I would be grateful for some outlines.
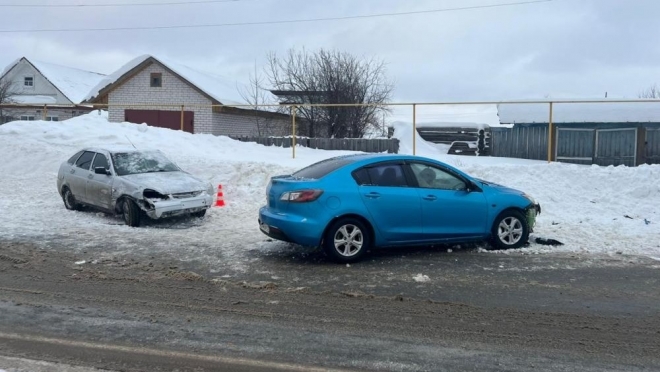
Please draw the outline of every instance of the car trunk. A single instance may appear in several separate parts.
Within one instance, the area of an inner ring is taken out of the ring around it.
[[[316,180],[305,180],[297,179],[289,175],[284,176],[278,176],[272,177],[267,187],[266,193],[267,195],[267,204],[270,209],[276,212],[285,212],[290,208],[292,204],[299,204],[280,200],[282,193],[313,188],[317,184]]]

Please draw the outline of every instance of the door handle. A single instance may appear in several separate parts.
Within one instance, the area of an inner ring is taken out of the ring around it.
[[[93,179],[93,175],[91,174],[89,174],[88,177],[88,179]]]
[[[374,199],[379,198],[381,195],[379,193],[375,192],[370,192],[372,193],[365,194],[366,197]]]
[[[437,200],[437,197],[433,195],[426,195],[428,196],[422,198],[425,200],[433,201]]]
[[[75,172],[74,168],[73,170],[72,168],[70,171],[71,174],[74,174]]]

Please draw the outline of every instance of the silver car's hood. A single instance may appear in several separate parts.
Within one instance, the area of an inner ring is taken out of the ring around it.
[[[152,189],[163,194],[171,194],[207,190],[207,184],[201,180],[192,176],[187,173],[178,171],[172,172],[157,172],[136,174],[121,176],[120,178],[142,188]]]

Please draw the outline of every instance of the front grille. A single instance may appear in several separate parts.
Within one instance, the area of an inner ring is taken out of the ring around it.
[[[178,193],[172,194],[172,197],[175,199],[181,199],[190,198],[198,196],[203,192],[201,191],[195,191],[193,192]]]

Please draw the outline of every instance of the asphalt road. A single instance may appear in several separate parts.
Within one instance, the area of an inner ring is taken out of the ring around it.
[[[47,362],[53,370],[79,372],[97,369],[120,371],[320,370],[581,371],[660,371],[660,262],[640,258],[569,255],[490,254],[468,249],[422,248],[373,252],[366,261],[348,266],[330,263],[318,252],[311,253],[285,246],[267,253],[245,247],[247,267],[242,272],[194,261],[140,255],[98,255],[102,251],[115,252],[111,246],[77,250],[50,242],[48,249],[29,242],[0,240],[0,357],[0,369],[38,371],[37,364]]]

